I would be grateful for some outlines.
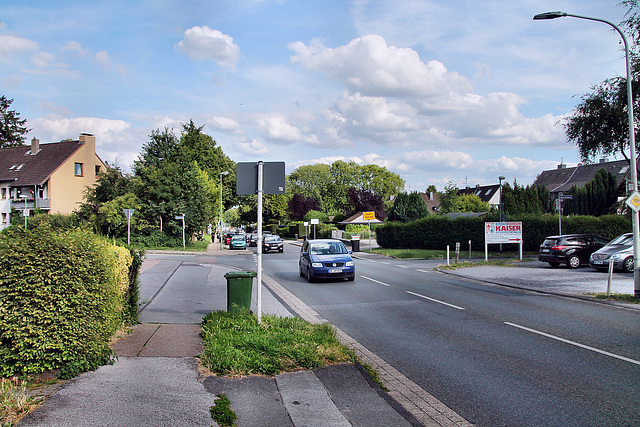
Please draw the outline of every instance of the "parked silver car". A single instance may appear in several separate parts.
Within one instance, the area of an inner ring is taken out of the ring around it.
[[[614,260],[614,269],[622,270],[628,272],[633,272],[634,268],[633,251],[633,233],[626,233],[613,240],[602,248],[590,255],[589,265],[593,268],[600,270],[607,270],[611,258]]]

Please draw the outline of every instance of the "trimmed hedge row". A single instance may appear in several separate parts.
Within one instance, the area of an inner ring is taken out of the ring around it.
[[[456,242],[460,242],[463,247],[467,247],[469,239],[475,248],[484,247],[484,222],[498,222],[498,215],[488,215],[482,218],[458,218],[454,219],[444,216],[431,215],[428,217],[408,223],[390,222],[376,229],[378,245],[385,248],[429,249],[442,250],[448,245],[454,249]],[[562,234],[587,233],[597,234],[609,239],[613,239],[621,234],[632,231],[631,218],[617,215],[609,215],[600,217],[584,216],[562,217]],[[512,219],[508,221],[523,221],[523,248],[527,251],[536,251],[547,236],[558,234],[558,216],[527,216],[519,219]],[[514,244],[506,246],[507,251],[518,246]]]
[[[110,356],[109,340],[127,317],[131,319],[131,278],[137,282],[136,274],[132,274],[132,264],[141,260],[140,253],[135,253],[133,258],[126,249],[118,247],[111,241],[84,229],[54,230],[46,221],[26,230],[17,227],[5,230],[0,237],[0,377],[39,372],[60,368],[62,377],[70,377],[103,364]]]

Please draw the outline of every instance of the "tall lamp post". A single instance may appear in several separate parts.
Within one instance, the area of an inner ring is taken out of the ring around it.
[[[502,180],[503,180],[507,179],[503,176],[498,176],[499,182],[499,192],[500,190],[499,199],[499,221],[503,223],[503,209],[502,188]],[[500,255],[502,255],[502,247],[502,243],[500,243]]]
[[[637,193],[638,187],[636,157],[636,152],[634,130],[634,118],[632,88],[631,65],[630,60],[629,45],[626,36],[618,26],[613,23],[603,19],[571,14],[560,11],[555,11],[538,14],[534,16],[533,20],[545,20],[563,17],[571,17],[599,22],[604,23],[611,26],[619,33],[623,40],[626,58],[627,88],[628,117],[629,135],[631,176],[633,184],[633,194]],[[634,288],[634,293],[635,297],[640,297],[640,243],[639,220],[639,214],[637,210],[632,209],[633,228]]]
[[[23,213],[25,224],[24,223],[25,229],[26,231],[27,227],[27,196],[23,194],[20,194],[19,197],[24,199],[25,204],[25,208],[23,212]]]
[[[220,247],[221,251],[223,249],[222,236],[222,224],[223,206],[222,195],[223,197],[222,186],[222,179],[223,175],[228,175],[230,171],[222,171],[224,172],[220,172],[220,205],[219,228],[218,226],[219,233]]]

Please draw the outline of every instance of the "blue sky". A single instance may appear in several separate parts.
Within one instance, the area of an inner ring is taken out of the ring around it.
[[[625,72],[619,37],[608,25],[572,18],[533,22],[534,14],[554,10],[601,18],[620,24],[625,12],[616,1],[597,0],[482,0],[370,0],[330,0],[124,1],[26,0],[0,2],[0,93],[15,100],[12,105],[33,130],[27,135],[48,142],[77,137],[82,131],[96,135],[98,155],[128,169],[152,130],[168,127],[178,134],[181,124],[191,119],[213,138],[234,161],[286,161],[287,173],[301,165],[340,160],[384,166],[406,179],[408,191],[424,191],[431,183],[442,189],[449,181],[460,187],[498,183],[498,175],[529,185],[542,170],[555,168],[562,158],[570,166],[580,161],[575,146],[567,142],[561,123],[592,85]]]

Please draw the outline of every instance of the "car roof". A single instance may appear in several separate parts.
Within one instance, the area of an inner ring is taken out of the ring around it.
[[[564,235],[560,235],[548,236],[544,238],[547,239],[556,239],[561,238],[580,237],[587,237],[594,236],[601,237],[601,236],[593,234],[566,234]]]

